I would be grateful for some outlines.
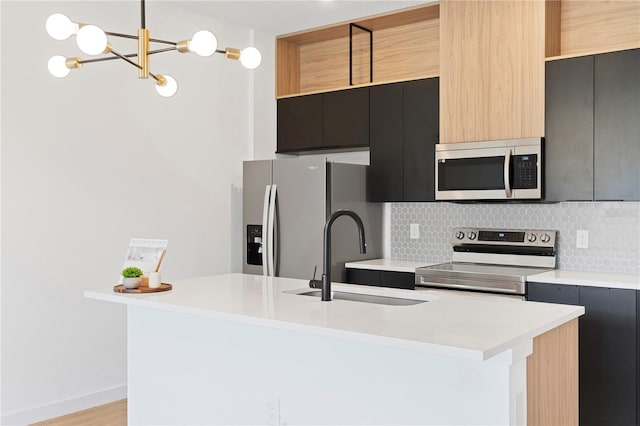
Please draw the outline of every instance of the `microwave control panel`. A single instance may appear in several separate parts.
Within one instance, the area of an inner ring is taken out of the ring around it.
[[[515,155],[513,158],[513,189],[536,189],[538,184],[537,166],[538,158],[537,154],[530,154],[526,155]]]

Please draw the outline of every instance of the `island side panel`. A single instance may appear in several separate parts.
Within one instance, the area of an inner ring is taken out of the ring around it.
[[[527,358],[527,422],[528,426],[545,425],[579,425],[579,360],[578,319],[574,319],[533,339],[533,354]]]
[[[128,310],[128,424],[479,424],[521,424],[514,415],[513,402],[525,393],[526,367],[525,355],[509,362],[502,362],[499,355],[485,362],[443,356],[375,344],[196,315],[130,306]]]

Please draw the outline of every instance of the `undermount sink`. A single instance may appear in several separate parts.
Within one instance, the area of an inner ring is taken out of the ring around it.
[[[340,300],[345,300],[377,304],[388,305],[403,306],[414,305],[426,302],[426,300],[422,300],[402,298],[355,293],[336,291],[332,292],[333,299]],[[321,295],[321,290],[308,290],[310,291],[299,292],[295,292],[295,294],[307,296],[320,297]]]

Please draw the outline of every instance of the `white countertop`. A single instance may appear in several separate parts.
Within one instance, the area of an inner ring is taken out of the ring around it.
[[[84,291],[87,298],[218,318],[235,321],[368,342],[444,355],[477,360],[485,360],[579,316],[584,313],[584,307],[467,296],[436,294],[428,291],[415,291],[344,284],[333,284],[332,290],[425,300],[429,302],[408,306],[393,306],[342,300],[321,303],[320,298],[287,293],[287,291],[309,288],[306,280],[268,277],[244,274],[230,274],[189,279],[173,283],[173,291],[143,294],[124,294],[114,292],[112,288]]]
[[[553,270],[546,272],[528,276],[527,281],[534,282],[556,284],[575,285],[601,287],[640,290],[640,274],[628,274],[601,272],[593,272],[562,270]],[[404,260],[396,259],[383,258],[363,261],[345,263],[346,268],[381,270],[401,272],[410,272],[414,273],[417,267],[430,266],[447,262],[421,261]]]
[[[587,286],[615,288],[623,289],[640,290],[640,274],[624,274],[616,273],[594,272],[575,271],[565,270],[554,270],[529,276],[526,278],[530,282]]]
[[[421,261],[405,260],[397,259],[381,258],[379,259],[375,259],[353,262],[349,262],[345,264],[346,268],[378,270],[415,273],[415,269],[419,267],[430,266],[447,262]]]

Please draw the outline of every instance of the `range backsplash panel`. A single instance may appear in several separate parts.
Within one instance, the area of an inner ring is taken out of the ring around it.
[[[402,259],[449,262],[452,254],[450,242],[453,227],[474,227],[516,229],[549,229],[559,231],[557,265],[559,269],[603,272],[640,273],[640,202],[571,202],[552,204],[463,204],[442,202],[438,203],[392,203],[390,207],[391,242],[390,253],[392,258]],[[589,245],[587,249],[576,248],[576,230],[589,230]],[[410,223],[418,223],[420,227],[420,239],[410,239]]]

